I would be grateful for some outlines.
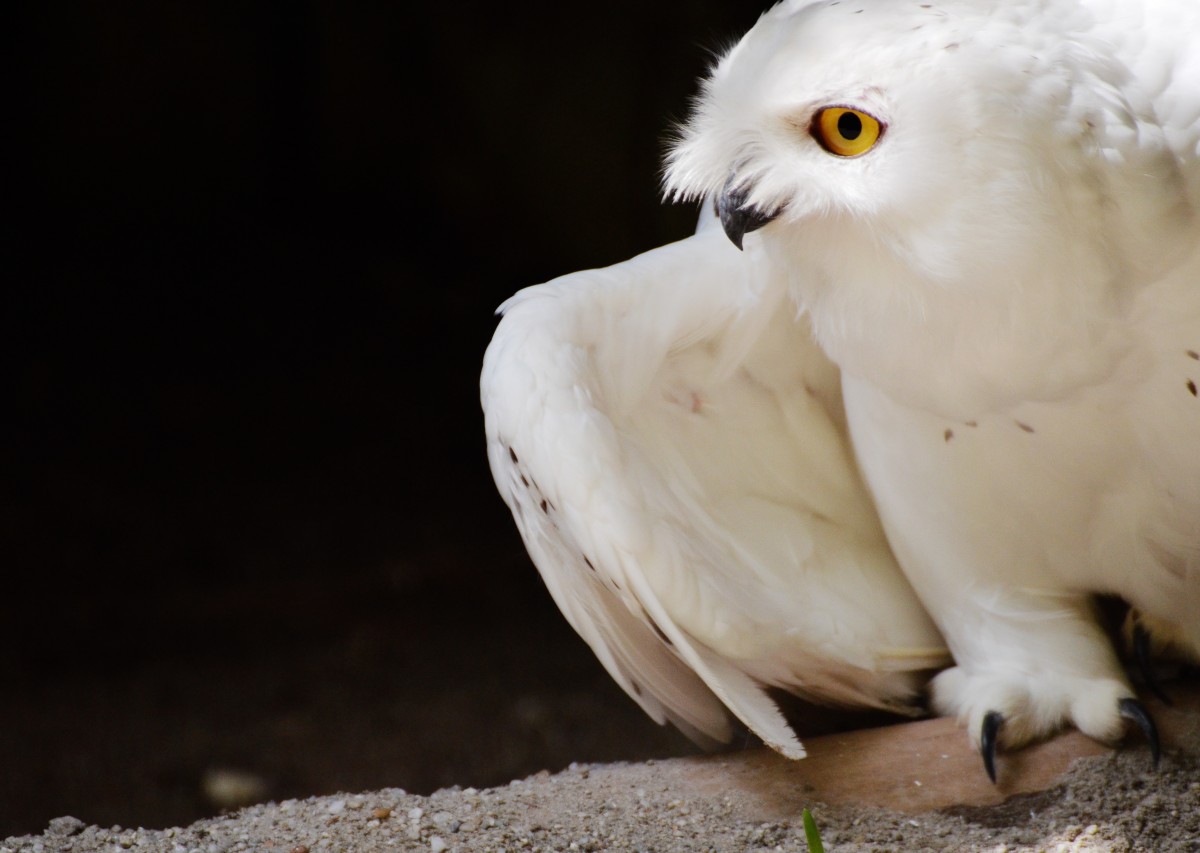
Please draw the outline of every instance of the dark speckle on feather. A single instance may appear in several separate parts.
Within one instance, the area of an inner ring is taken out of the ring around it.
[[[1195,351],[1190,349],[1186,351],[1186,355],[1191,359],[1200,361],[1200,352]]]
[[[947,444],[953,439],[954,433],[952,429],[948,428],[944,430],[944,440]]]
[[[511,460],[514,464],[518,463],[519,461],[518,457],[511,445],[508,449]]]
[[[528,479],[522,474],[520,478],[523,485],[527,488],[530,486]]]
[[[584,555],[583,560],[589,569],[595,573],[596,569],[594,565],[586,555]]]
[[[1198,392],[1197,385],[1195,381],[1189,379],[1186,384],[1187,388],[1193,397],[1198,396]]]
[[[1029,425],[1019,421],[1015,421],[1016,425],[1021,429],[1026,432],[1031,434],[1035,432],[1034,428]]]
[[[543,512],[548,514],[549,510],[548,509],[548,504],[547,500],[543,499],[540,503],[540,507]]]

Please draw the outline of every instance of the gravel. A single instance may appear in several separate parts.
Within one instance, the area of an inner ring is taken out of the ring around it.
[[[1166,756],[1158,771],[1150,770],[1141,749],[1077,761],[1059,785],[1039,793],[1014,797],[999,806],[955,808],[916,814],[806,802],[800,785],[793,803],[768,802],[736,780],[738,767],[750,753],[627,764],[574,765],[559,774],[542,773],[492,789],[450,788],[422,797],[397,789],[261,804],[184,827],[158,830],[87,826],[72,817],[55,818],[41,835],[10,838],[0,843],[0,853],[80,853],[146,850],[186,853],[373,851],[662,851],[807,851],[800,813],[806,805],[813,811],[829,853],[883,853],[887,851],[985,851],[992,853],[1031,851],[1156,851],[1200,851],[1200,764],[1194,756],[1177,752]]]

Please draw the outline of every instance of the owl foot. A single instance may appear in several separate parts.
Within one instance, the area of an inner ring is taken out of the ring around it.
[[[1128,721],[1136,725],[1147,741],[1156,768],[1161,754],[1161,747],[1155,724],[1143,705],[1135,698],[1127,685],[1116,677],[1086,677],[1073,674],[1045,672],[1035,676],[1024,673],[967,674],[961,665],[944,671],[933,681],[933,705],[940,713],[953,714],[966,724],[983,762],[985,772],[993,782],[997,781],[997,750],[1014,749],[1049,736],[1066,725],[1073,725],[1089,737],[1110,743],[1120,739]]]
[[[1154,769],[1158,768],[1161,756],[1161,745],[1156,725],[1144,706],[1137,699],[1127,698],[1118,701],[1118,711],[1120,716],[1135,723],[1142,732],[1150,747]],[[979,747],[985,771],[992,782],[996,784],[995,755],[999,731],[1004,722],[1003,715],[995,711],[989,711],[984,716],[981,729]]]

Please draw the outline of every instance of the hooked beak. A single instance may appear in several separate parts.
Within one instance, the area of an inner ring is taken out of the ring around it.
[[[744,235],[760,228],[769,223],[779,215],[780,209],[767,213],[763,212],[752,206],[746,206],[746,199],[750,189],[748,185],[735,186],[735,176],[731,175],[717,200],[717,212],[726,235],[740,251],[743,247]]]

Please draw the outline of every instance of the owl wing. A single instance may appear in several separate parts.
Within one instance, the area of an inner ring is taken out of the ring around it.
[[[698,741],[730,739],[729,711],[785,756],[801,757],[804,749],[764,688],[774,685],[829,702],[897,708],[913,696],[912,670],[944,664],[943,643],[896,567],[853,462],[846,435],[837,371],[819,352],[782,288],[769,287],[747,258],[731,246],[719,228],[702,227],[696,235],[609,268],[578,273],[521,291],[502,306],[503,317],[485,357],[481,387],[490,464],[500,493],[512,511],[528,550],[561,610],[615,679],[656,722],[670,720]]]

